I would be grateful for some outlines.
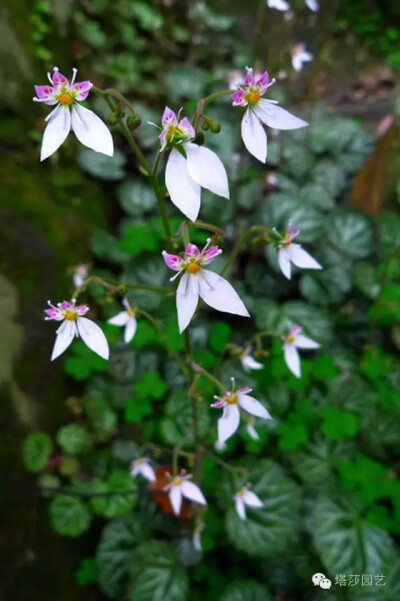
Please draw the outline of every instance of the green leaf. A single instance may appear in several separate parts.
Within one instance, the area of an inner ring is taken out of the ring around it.
[[[38,431],[28,434],[26,437],[23,444],[23,461],[26,469],[31,472],[39,472],[46,468],[52,449],[52,441],[49,435],[45,432]]]
[[[89,149],[85,149],[78,154],[78,162],[81,168],[88,172],[92,176],[103,180],[116,181],[121,179],[125,176],[125,171],[124,167],[127,160],[125,155],[116,148],[112,157],[107,156]]]
[[[338,166],[335,162],[328,160],[323,160],[318,162],[312,173],[313,182],[323,188],[333,197],[338,196],[344,189],[346,181],[344,170]]]
[[[176,101],[187,98],[202,98],[205,87],[205,83],[207,78],[207,72],[199,67],[193,66],[187,66],[177,65],[169,68],[166,72],[164,78],[164,87],[166,95],[172,100]]]
[[[63,364],[64,371],[69,375],[80,381],[86,379],[94,373],[102,372],[106,371],[108,367],[108,363],[107,361],[91,351],[81,340],[76,340],[72,348],[72,354],[66,357]]]
[[[129,579],[130,568],[136,547],[143,540],[144,532],[142,521],[138,519],[138,515],[133,515],[126,518],[115,520],[106,525],[102,532],[101,537],[96,556],[99,568],[99,579],[100,585],[106,594],[113,598],[117,598],[121,596],[126,589]]]
[[[53,527],[59,534],[73,538],[78,537],[90,528],[91,515],[87,505],[79,498],[64,496],[60,495],[53,499],[49,507],[50,515]]]
[[[239,518],[232,503],[228,510],[225,522],[227,534],[233,546],[251,556],[266,557],[274,557],[286,551],[290,542],[296,538],[300,524],[300,509],[301,501],[298,488],[295,483],[286,476],[280,466],[268,460],[261,460],[254,467],[250,469],[246,478],[246,482],[250,482],[253,486],[252,490],[260,497],[264,504],[263,508],[249,509],[247,513],[247,519],[244,521]],[[231,483],[230,497],[238,491]]]
[[[141,422],[143,418],[147,415],[151,415],[153,411],[152,404],[148,398],[141,398],[140,397],[127,400],[124,405],[124,419],[126,423],[137,423]]]
[[[347,265],[336,265],[330,267],[324,268],[320,273],[316,273],[312,275],[308,273],[302,276],[300,283],[301,291],[304,297],[316,304],[325,306],[341,302],[352,287],[352,279],[351,266]]]
[[[137,500],[137,484],[134,478],[130,476],[129,472],[120,470],[115,470],[110,475],[107,482],[95,482],[91,490],[97,493],[105,493],[104,497],[99,496],[91,499],[91,504],[95,512],[108,518],[121,517],[130,513],[136,504]],[[105,495],[108,493],[117,493],[107,496]]]
[[[86,586],[97,583],[99,574],[98,565],[96,559],[91,557],[89,558],[84,558],[81,562],[79,569],[76,574],[76,579],[79,586]]]
[[[344,498],[337,502],[330,498],[320,497],[314,507],[314,544],[327,571],[332,577],[336,574],[383,574],[384,565],[393,552],[393,543],[389,535],[382,530],[368,525],[366,521],[362,519],[359,510]]]
[[[184,439],[191,440],[193,435],[192,425],[193,419],[193,411],[192,404],[185,391],[180,390],[176,390],[169,396],[165,406],[164,416],[160,424],[160,432],[162,437],[166,443],[172,446],[180,443]],[[209,418],[208,407],[203,403],[198,403],[199,425],[199,431],[204,434],[209,426]]]
[[[91,443],[90,436],[85,427],[79,424],[69,424],[60,429],[57,434],[57,442],[65,453],[70,454],[81,454],[87,452],[90,448]]]
[[[141,377],[139,381],[135,385],[135,393],[140,397],[147,397],[152,399],[161,400],[166,393],[168,389],[167,383],[163,380],[158,372],[145,372]]]
[[[140,217],[144,214],[153,210],[156,204],[156,199],[153,191],[149,185],[139,180],[125,179],[124,181],[117,190],[117,198],[120,205],[126,212],[129,216],[136,217]]]
[[[219,353],[226,347],[227,343],[231,340],[232,336],[232,329],[227,323],[223,322],[218,322],[213,325],[209,337],[209,342],[211,349]]]
[[[148,223],[144,224],[126,225],[123,229],[122,237],[119,244],[119,250],[134,258],[144,252],[156,252],[160,247],[161,239],[157,230],[153,229]]]
[[[321,430],[325,436],[331,440],[337,440],[354,437],[357,433],[360,427],[360,420],[355,414],[337,407],[331,406],[327,406],[322,409],[323,421],[321,428]]]
[[[333,198],[323,186],[316,184],[308,184],[300,189],[299,193],[299,197],[302,202],[311,206],[320,211],[323,210],[329,211],[333,209],[335,205]]]
[[[252,580],[239,580],[230,584],[225,591],[220,601],[270,601],[272,598],[268,590],[264,585]]]
[[[112,410],[107,401],[101,398],[90,398],[88,399],[84,399],[83,403],[86,415],[89,422],[94,431],[96,440],[100,442],[104,442],[108,440],[113,431],[117,428],[118,420],[116,412]]]
[[[131,601],[186,601],[189,590],[188,578],[185,571],[179,563],[176,555],[173,549],[165,542],[150,541],[143,544],[138,548],[135,554],[133,564],[133,571],[134,581],[128,599]]]
[[[381,244],[386,257],[400,250],[400,219],[397,213],[390,211],[384,211],[379,219],[379,231]]]
[[[330,216],[328,226],[328,235],[333,244],[342,252],[347,256],[354,258],[365,258],[370,255],[374,247],[374,233],[372,221],[368,216],[360,211],[353,209],[343,209]]]
[[[316,442],[307,444],[304,451],[291,454],[291,459],[295,469],[304,482],[312,484],[320,484],[325,482],[334,475],[339,461],[353,456],[355,448],[354,444],[346,441],[334,443],[324,439],[321,439]]]

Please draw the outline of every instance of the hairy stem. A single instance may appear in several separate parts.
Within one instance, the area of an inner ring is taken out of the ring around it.
[[[82,285],[75,290],[72,296],[72,299],[77,299],[82,292],[91,284],[97,284],[107,289],[110,293],[115,294],[121,293],[124,290],[142,290],[155,292],[163,294],[167,294],[171,292],[169,288],[165,287],[159,287],[146,285],[112,282],[98,276],[92,275],[85,280]]]

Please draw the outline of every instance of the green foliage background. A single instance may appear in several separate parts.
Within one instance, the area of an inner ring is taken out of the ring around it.
[[[301,241],[325,267],[321,272],[298,273],[289,283],[278,272],[276,252],[254,240],[228,274],[254,317],[249,324],[203,309],[193,328],[196,361],[227,384],[233,375],[240,385],[253,386],[255,395],[267,406],[275,420],[257,428],[261,440],[253,441],[243,427],[221,455],[208,454],[202,464],[202,487],[209,501],[201,555],[192,548],[192,524],[164,515],[145,485],[129,477],[129,465],[145,442],[170,450],[186,437],[193,416],[184,381],[172,357],[167,357],[158,331],[142,318],[132,344],[123,345],[120,331],[104,323],[120,306],[98,286],[89,286],[88,297],[113,349],[109,365],[77,341],[62,361],[66,390],[55,389],[47,403],[62,405],[68,395],[69,412],[56,417],[50,434],[31,423],[22,448],[23,465],[37,480],[53,529],[64,538],[83,537],[85,550],[74,563],[76,585],[95,598],[137,601],[196,601],[206,597],[209,601],[336,600],[394,601],[400,597],[400,567],[398,541],[400,530],[400,486],[398,475],[400,409],[399,330],[400,302],[400,217],[396,211],[383,211],[376,220],[349,203],[352,181],[373,147],[373,137],[355,120],[332,115],[320,103],[312,102],[312,83],[305,79],[271,89],[271,95],[287,104],[297,101],[296,112],[311,121],[310,129],[269,137],[268,163],[265,170],[244,153],[238,136],[239,116],[226,101],[215,104],[208,114],[222,124],[221,134],[207,133],[207,144],[218,152],[229,171],[232,202],[204,194],[201,218],[225,230],[224,257],[228,255],[239,235],[254,223],[284,229],[289,219],[301,229]],[[29,20],[29,35],[22,36],[38,82],[54,63],[65,71],[75,65],[100,86],[112,85],[132,99],[144,123],[136,134],[145,153],[152,149],[158,132],[145,121],[158,121],[165,102],[190,114],[199,98],[226,85],[227,72],[251,63],[254,53],[263,65],[268,56],[269,71],[289,65],[285,43],[273,59],[261,39],[247,34],[256,25],[246,9],[245,33],[224,3],[178,2],[172,7],[145,1],[47,2],[35,1]],[[166,244],[153,195],[123,140],[115,130],[118,151],[111,160],[79,147],[72,137],[40,174],[52,191],[47,206],[59,203],[48,224],[50,243],[68,248],[66,259],[57,263],[64,270],[82,259],[91,262],[96,273],[113,280],[167,286],[169,276],[160,255]],[[294,321],[322,345],[319,353],[302,358],[303,378],[299,381],[289,373],[283,361],[281,336]],[[156,317],[170,346],[180,354],[184,346],[178,333],[173,298],[137,291],[128,297]],[[313,589],[311,575],[322,571],[334,581],[337,574],[385,574],[385,587],[333,587],[330,592]],[[201,378],[200,430],[210,451],[216,439],[216,412],[208,408],[215,390]],[[232,495],[249,480],[266,505],[241,522],[234,511]],[[343,25],[328,8],[315,18],[298,1],[299,23],[311,37],[318,19],[334,33]],[[246,346],[251,340],[265,369],[245,375],[232,348]],[[9,147],[21,150],[18,101],[2,125]],[[35,115],[28,132],[30,162],[35,163],[40,142]],[[77,238],[90,241],[76,248],[61,227],[67,215]],[[219,460],[248,469],[244,479],[222,470]],[[68,294],[73,284],[66,280],[47,286],[48,293]],[[171,454],[161,450],[153,457],[158,465],[171,466]],[[30,217],[43,222],[47,205],[38,204]],[[182,220],[170,206],[171,224],[176,231]],[[207,234],[193,231],[193,241],[201,245]],[[92,99],[93,106],[107,118],[105,106]],[[352,13],[344,7],[340,17],[352,23]],[[33,196],[41,197],[40,188],[32,177]],[[277,175],[276,185],[267,184],[267,172]],[[18,4],[8,6],[7,16],[16,16]],[[18,192],[15,202],[22,207],[27,200]],[[277,28],[276,13],[266,25]],[[89,225],[79,224],[74,211]],[[191,451],[190,436],[184,448]]]

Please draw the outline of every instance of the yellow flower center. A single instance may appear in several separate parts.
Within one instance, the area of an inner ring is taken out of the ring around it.
[[[185,136],[186,132],[181,128],[176,125],[170,125],[168,128],[167,134],[166,136],[167,142],[172,142],[175,136]]]
[[[66,310],[65,313],[65,319],[69,321],[75,321],[77,318],[77,313],[74,311],[70,310]]]
[[[291,344],[292,344],[296,341],[296,337],[293,335],[289,335],[287,338],[287,342]]]
[[[199,264],[195,263],[192,263],[187,266],[187,271],[189,274],[193,274],[197,273],[201,270],[201,266]]]
[[[70,106],[74,103],[76,95],[76,91],[70,91],[67,86],[63,85],[61,88],[58,95],[56,95],[56,98],[61,105],[64,106]]]
[[[245,488],[241,489],[237,494],[237,496],[244,497],[246,495],[247,489]]]
[[[261,97],[261,94],[259,90],[252,90],[247,94],[246,95],[246,100],[250,105],[254,105],[258,103]]]
[[[134,317],[135,315],[134,311],[133,309],[129,309],[128,308],[127,313],[129,317]]]
[[[227,399],[225,399],[228,404],[237,404],[237,395],[233,394],[230,395],[225,398]]]
[[[176,478],[174,481],[174,486],[181,486],[183,482],[184,481],[180,478]]]

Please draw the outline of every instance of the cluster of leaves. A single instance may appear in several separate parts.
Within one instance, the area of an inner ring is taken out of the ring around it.
[[[367,8],[365,1],[357,1],[350,3],[343,3],[340,8],[340,12],[337,23],[338,30],[347,30],[351,28],[361,40],[369,45],[374,51],[382,55],[390,65],[398,69],[400,66],[400,54],[398,46],[400,34],[398,27],[392,25],[398,17],[398,8],[387,3],[383,8],[381,3],[376,0],[369,0]]]
[[[222,460],[247,469],[246,477],[221,472],[220,458],[208,453],[202,464],[202,488],[211,503],[204,518],[203,557],[192,548],[192,520],[171,518],[157,497],[129,476],[129,464],[139,453],[138,444],[157,445],[156,463],[170,466],[169,448],[182,444],[190,451],[192,410],[177,363],[165,351],[165,342],[179,354],[184,348],[177,329],[173,298],[146,292],[131,293],[131,302],[157,314],[161,333],[145,320],[140,318],[137,335],[128,347],[121,342],[119,331],[105,324],[106,335],[114,345],[110,366],[76,342],[64,364],[67,375],[86,383],[84,396],[72,404],[73,421],[59,430],[55,441],[41,431],[27,437],[23,455],[27,469],[39,474],[39,484],[48,495],[56,492],[49,505],[52,524],[61,535],[77,537],[89,529],[94,515],[110,522],[103,529],[95,557],[84,561],[76,577],[82,586],[96,581],[112,599],[127,595],[136,601],[200,599],[205,590],[210,600],[268,599],[277,594],[296,599],[302,590],[309,598],[312,573],[321,571],[329,575],[357,573],[386,574],[384,592],[356,589],[346,593],[348,599],[394,599],[398,594],[399,561],[395,546],[400,512],[397,469],[400,375],[395,355],[400,344],[398,321],[400,313],[400,221],[396,214],[384,213],[377,223],[348,204],[347,194],[352,178],[370,148],[371,138],[352,120],[329,117],[317,109],[308,130],[270,141],[268,172],[277,175],[274,181],[244,158],[230,166],[234,201],[223,204],[212,196],[204,198],[203,217],[226,230],[226,251],[248,225],[256,223],[284,228],[290,218],[301,230],[301,242],[313,244],[313,253],[324,266],[323,272],[304,273],[287,283],[278,272],[276,252],[254,240],[230,274],[255,319],[249,324],[229,322],[204,309],[192,328],[196,362],[228,384],[228,377],[235,376],[239,384],[252,385],[275,419],[258,430],[260,441],[253,441],[244,429],[230,442]],[[116,187],[116,197],[124,213],[118,237],[99,230],[93,238],[92,251],[102,263],[105,276],[118,272],[122,280],[166,286],[168,275],[159,255],[165,244],[150,189],[138,178],[129,175]],[[322,351],[314,358],[303,360],[303,379],[294,378],[284,365],[280,337],[292,322],[301,324],[308,335],[322,343]],[[211,450],[216,436],[216,416],[207,408],[215,391],[204,378],[200,379],[199,428],[205,445]],[[264,509],[253,511],[243,523],[236,514],[231,500],[238,487],[249,482],[265,503]],[[105,160],[84,150],[79,161],[85,170],[116,182],[122,180],[121,159],[109,159],[106,171],[97,164]],[[228,106],[222,105],[212,115],[223,123],[222,133],[213,140],[225,157],[234,155],[235,140],[227,121]],[[251,343],[266,367],[260,371],[244,375],[233,350]],[[118,311],[118,304],[94,285],[90,291],[102,305],[106,317]],[[193,241],[201,243],[206,234],[192,230]],[[178,229],[181,219],[171,219],[173,229]]]

